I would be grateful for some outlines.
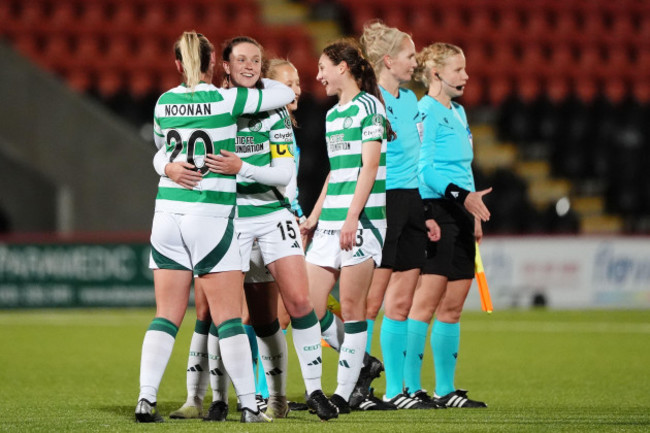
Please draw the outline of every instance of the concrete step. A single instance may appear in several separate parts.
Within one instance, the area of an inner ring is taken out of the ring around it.
[[[484,146],[479,146],[475,147],[475,160],[477,165],[484,170],[489,171],[501,168],[512,168],[515,164],[518,154],[515,146],[507,144],[498,144],[500,145]]]
[[[528,193],[529,199],[533,205],[540,209],[542,209],[564,197],[568,197],[571,191],[571,183],[564,179],[535,179],[529,182]]]
[[[596,216],[590,216],[581,218],[580,225],[580,231],[584,234],[618,234],[622,232],[624,223],[622,218],[620,216],[610,215],[600,215]]]
[[[547,179],[550,175],[551,167],[547,160],[530,160],[528,161],[518,161],[515,165],[516,174],[528,182],[540,179]]]
[[[599,196],[580,196],[571,198],[571,205],[572,209],[582,217],[595,216],[600,216],[604,214],[605,205],[603,197]]]

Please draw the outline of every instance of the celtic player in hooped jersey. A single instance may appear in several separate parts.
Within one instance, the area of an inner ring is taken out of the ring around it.
[[[156,105],[154,119],[155,142],[168,159],[162,170],[172,179],[161,178],[152,227],[150,265],[153,269],[157,312],[143,340],[140,374],[140,391],[134,417],[140,422],[163,422],[157,408],[157,393],[167,363],[170,357],[178,329],[186,312],[192,279],[195,275],[203,286],[213,321],[221,336],[221,354],[227,372],[231,378],[243,407],[242,422],[271,421],[256,408],[253,368],[239,360],[251,358],[250,347],[241,322],[241,262],[233,225],[236,186],[234,176],[213,175],[204,164],[205,155],[225,149],[234,149],[237,118],[243,114],[278,108],[294,99],[294,91],[278,83],[264,91],[244,89],[221,90],[207,83],[212,80],[215,62],[213,46],[204,36],[193,31],[184,33],[175,45],[176,68],[183,76],[184,84],[163,94]],[[184,176],[183,171],[192,171],[196,168],[202,175]]]
[[[362,143],[373,141],[381,141],[381,158],[377,174],[372,189],[359,218],[363,229],[386,228],[385,199],[385,181],[386,175],[385,164],[386,142],[385,124],[386,120],[384,105],[370,94],[361,91],[353,100],[344,106],[336,106],[329,110],[326,117],[326,136],[328,156],[330,161],[330,172],[329,183],[319,222],[319,229],[340,230],[347,216],[352,200],[362,163]]]
[[[237,175],[237,216],[235,224],[242,262],[241,269],[248,272],[253,242],[257,241],[264,262],[277,282],[277,286],[254,285],[245,284],[251,326],[245,326],[253,345],[254,359],[258,360],[257,351],[268,376],[268,405],[266,413],[273,417],[286,417],[288,410],[286,395],[288,353],[286,339],[277,319],[278,287],[291,317],[294,343],[305,382],[305,388],[318,416],[327,419],[338,416],[336,409],[327,399],[321,389],[322,368],[319,323],[310,300],[303,252],[298,227],[285,194],[285,187],[295,175],[295,162],[292,154],[293,138],[292,124],[286,107],[242,116],[237,120],[237,133],[234,149],[222,151],[219,155],[207,155],[205,162],[211,173],[221,176]],[[169,416],[176,418],[195,418],[201,416],[208,375],[213,392],[213,399],[206,420],[223,421],[227,412],[227,395],[229,384],[226,376],[212,373],[224,370],[221,356],[211,348],[218,349],[222,336],[210,325],[201,282],[195,284],[197,320],[188,358],[187,379],[188,398],[184,405]],[[226,42],[222,56],[228,85],[241,88],[267,87],[269,80],[260,81],[262,57],[261,48],[253,38],[241,36]],[[209,356],[205,356],[207,342]]]
[[[317,79],[323,84],[328,95],[338,97],[338,104],[328,111],[326,118],[326,137],[330,171],[319,198],[311,214],[302,227],[303,233],[310,233],[315,229],[314,237],[307,253],[307,267],[311,291],[316,311],[320,318],[323,337],[333,348],[339,350],[338,385],[331,399],[342,414],[350,411],[349,399],[363,366],[367,334],[367,325],[365,320],[366,298],[375,265],[379,265],[386,226],[385,211],[385,158],[387,135],[392,133],[386,118],[383,102],[372,67],[354,44],[344,40],[332,44],[325,48],[319,60],[319,72]],[[327,298],[339,276],[339,290],[342,316],[345,318],[342,341],[336,320],[327,311]]]

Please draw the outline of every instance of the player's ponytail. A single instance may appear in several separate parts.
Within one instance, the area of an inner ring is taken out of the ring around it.
[[[337,65],[344,61],[348,66],[350,73],[355,80],[360,90],[362,90],[376,97],[385,107],[385,103],[379,89],[376,76],[373,67],[363,55],[357,43],[354,39],[349,38],[340,40],[329,45],[323,50],[324,54],[329,57],[333,64]],[[393,140],[396,135],[387,119],[387,134],[389,140]]]
[[[175,45],[175,53],[176,59],[180,61],[183,67],[183,72],[185,80],[185,84],[192,89],[201,81],[201,75],[209,71],[210,63],[210,58],[213,51],[213,47],[206,37],[193,31],[184,32]]]

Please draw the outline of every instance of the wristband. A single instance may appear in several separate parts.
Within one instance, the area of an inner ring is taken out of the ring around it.
[[[453,200],[463,205],[466,198],[470,191],[464,189],[452,183],[447,186],[445,193],[445,197],[451,200]]]

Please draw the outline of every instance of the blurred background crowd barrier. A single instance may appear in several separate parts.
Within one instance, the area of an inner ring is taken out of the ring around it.
[[[485,198],[493,217],[484,226],[485,235],[544,235],[641,236],[650,234],[650,12],[650,2],[639,0],[452,0],[445,2],[426,0],[301,0],[5,0],[0,3],[0,177],[0,230],[4,254],[25,236],[36,246],[41,232],[63,239],[81,233],[101,233],[104,239],[131,233],[130,239],[145,239],[150,226],[157,179],[153,170],[152,111],[158,95],[180,81],[173,62],[172,44],[184,30],[194,29],[206,35],[220,51],[223,39],[248,34],[263,43],[267,57],[286,57],[298,67],[303,91],[297,116],[296,139],[302,151],[300,175],[301,205],[310,212],[328,170],[324,140],[324,112],[333,104],[315,79],[319,52],[327,42],[341,36],[359,36],[365,22],[378,18],[411,34],[418,50],[437,40],[458,44],[466,53],[470,81],[460,102],[467,108],[474,139],[477,189],[493,186],[495,191]],[[413,84],[412,89],[421,96],[425,90]],[[0,284],[6,283],[6,274],[0,274]]]

